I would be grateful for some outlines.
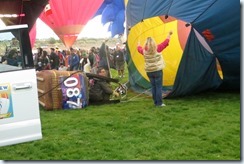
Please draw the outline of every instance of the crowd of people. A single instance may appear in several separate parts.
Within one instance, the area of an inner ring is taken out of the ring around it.
[[[118,72],[118,76],[122,78],[124,75],[125,64],[126,58],[124,50],[118,42],[115,48],[109,48],[106,44],[106,39],[100,47],[92,47],[88,50],[71,48],[67,50],[61,50],[58,48],[43,49],[42,47],[37,48],[37,53],[33,54],[34,65],[37,71],[53,69],[59,70],[72,71],[80,70],[84,72],[91,73],[96,73],[99,67],[103,67],[108,73],[108,77],[111,77],[110,73],[110,69],[116,69]]]
[[[114,48],[109,48],[106,44],[107,40],[105,40],[99,48],[92,47],[88,50],[82,49],[76,49],[71,47],[69,50],[62,50],[62,51],[58,48],[51,48],[48,50],[43,50],[42,48],[38,48],[38,52],[33,55],[34,64],[36,71],[47,70],[52,70],[52,69],[68,71],[76,71],[80,70],[86,73],[92,73],[107,77],[111,77],[110,69],[112,68],[117,70],[118,77],[124,77],[124,73],[126,58],[126,54],[124,48],[123,50],[118,42]],[[162,95],[162,91],[163,71],[165,64],[163,57],[161,53],[169,44],[170,40],[170,36],[174,33],[170,31],[166,39],[157,45],[155,41],[152,37],[148,37],[143,47],[138,42],[137,51],[144,56],[145,64],[145,70],[151,84],[152,89],[151,89],[153,101],[155,106],[158,107],[166,106],[163,101]],[[103,79],[96,79],[90,87],[90,92],[92,96],[90,96],[90,102],[108,102],[111,95],[118,97],[118,93],[113,91],[111,87],[107,81]],[[20,56],[17,51],[9,52],[6,60],[7,64],[12,65],[18,66],[20,62]]]
[[[33,56],[34,65],[37,71],[48,70],[53,70],[51,69],[66,71],[82,71],[86,73],[91,73],[109,78],[111,77],[110,69],[116,69],[120,78],[124,77],[125,61],[125,51],[121,48],[119,43],[116,44],[115,48],[109,48],[106,44],[107,40],[105,40],[99,48],[92,47],[88,50],[82,49],[76,49],[71,47],[69,50],[61,50],[58,48],[50,48],[49,50],[45,50],[41,48],[38,48],[36,53]],[[118,92],[114,91],[109,81],[102,78],[94,78],[91,80],[89,80],[89,104],[101,104],[116,103],[121,101],[118,99],[111,100],[111,97],[119,97],[120,95]]]

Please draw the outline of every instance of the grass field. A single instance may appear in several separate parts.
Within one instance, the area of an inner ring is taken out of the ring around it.
[[[232,92],[228,93],[210,92],[187,97],[172,99],[165,99],[166,107],[160,108],[154,108],[151,97],[142,94],[138,96],[136,93],[129,91],[126,100],[118,104],[95,106],[89,106],[83,109],[71,110],[46,111],[40,107],[40,112],[42,127],[43,139],[36,141],[18,144],[10,146],[0,147],[0,159],[7,160],[241,160],[241,148],[240,127],[241,120],[240,113],[240,93],[236,93]]]

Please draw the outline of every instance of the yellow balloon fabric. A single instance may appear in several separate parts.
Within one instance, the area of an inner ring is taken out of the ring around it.
[[[162,54],[166,64],[166,66],[163,71],[163,86],[173,86],[175,81],[176,75],[182,55],[183,51],[181,47],[178,35],[178,20],[174,20],[167,23],[164,23],[160,17],[152,17],[154,18],[147,19],[137,24],[130,29],[127,40],[130,51],[131,57],[132,62],[135,64],[136,68],[141,75],[142,76],[148,81],[150,81],[149,80],[144,69],[144,57],[139,52],[138,54],[137,48],[138,42],[143,47],[147,37],[149,37],[149,36],[154,38],[157,44],[159,44],[165,40],[168,35],[169,31],[173,30],[173,35],[171,35],[171,37],[170,42],[168,47],[162,51]]]

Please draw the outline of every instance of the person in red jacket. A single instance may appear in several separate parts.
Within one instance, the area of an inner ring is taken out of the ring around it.
[[[152,37],[148,37],[145,43],[144,47],[143,47],[138,44],[138,45],[137,49],[139,53],[143,55],[145,60],[145,70],[150,81],[151,87],[152,87],[151,90],[154,103],[155,106],[159,107],[166,106],[163,102],[162,93],[162,88],[163,74],[162,70],[164,69],[165,65],[162,55],[160,52],[162,51],[169,45],[170,37],[173,33],[174,32],[170,31],[167,38],[161,43],[157,45],[153,38]]]

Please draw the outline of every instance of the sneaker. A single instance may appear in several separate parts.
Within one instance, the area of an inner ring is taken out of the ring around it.
[[[156,107],[163,107],[167,105],[164,104],[160,104],[162,105],[156,105]]]

